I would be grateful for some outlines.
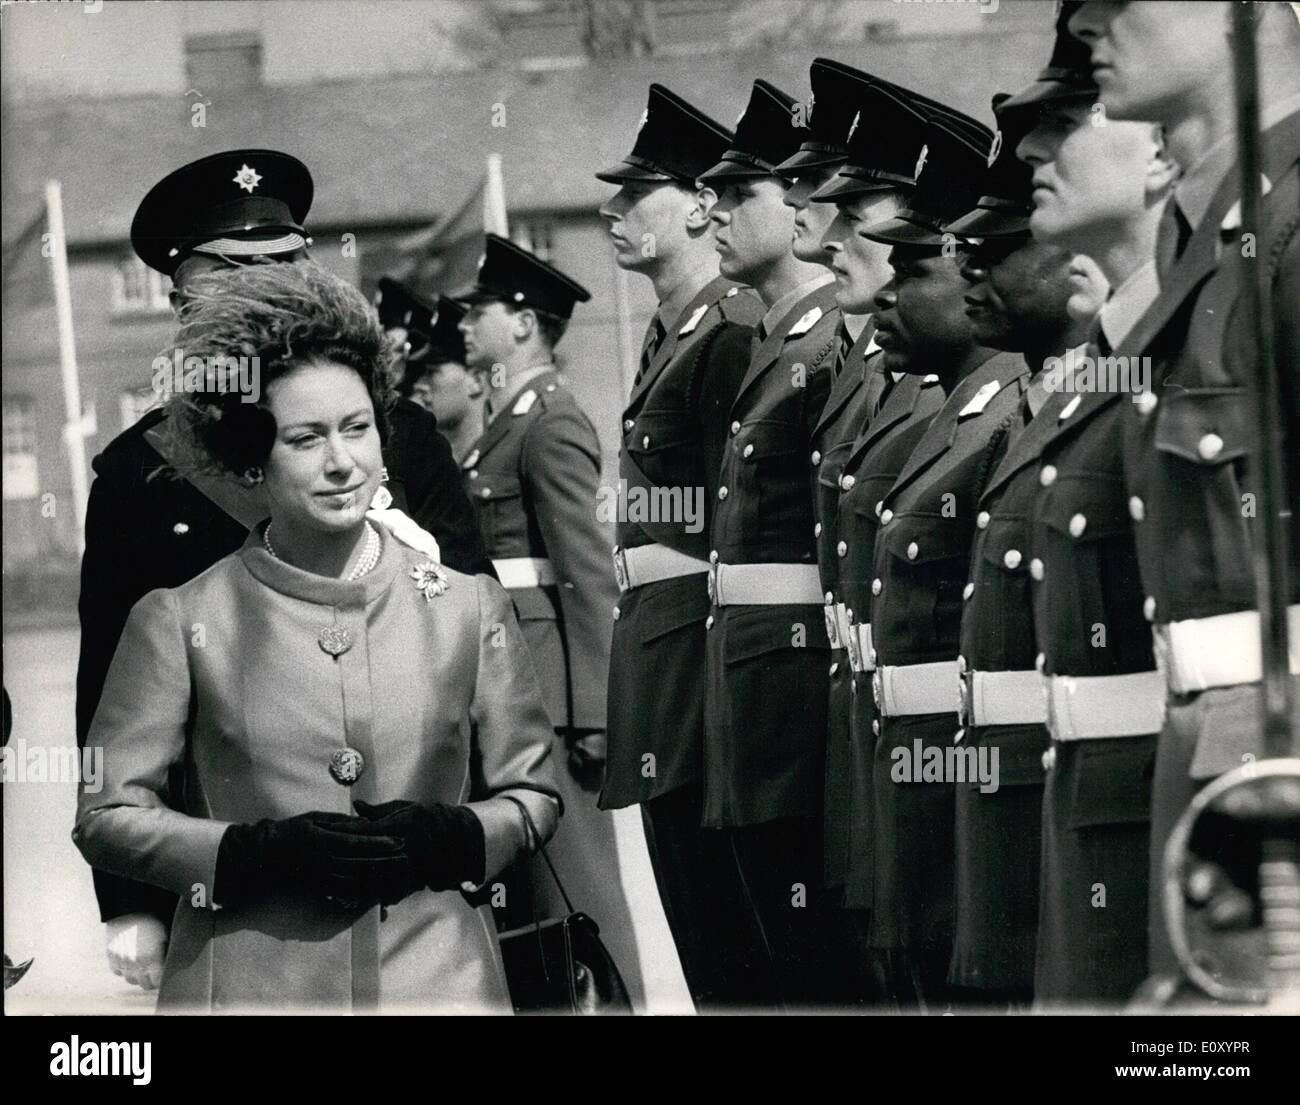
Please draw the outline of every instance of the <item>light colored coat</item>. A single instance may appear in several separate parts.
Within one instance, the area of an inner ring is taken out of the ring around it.
[[[74,840],[92,866],[166,888],[180,895],[159,995],[159,1010],[204,1012],[246,1009],[507,1011],[509,1002],[490,910],[473,908],[459,892],[419,891],[387,910],[333,910],[286,890],[248,905],[213,910],[211,892],[219,843],[227,825],[320,810],[351,814],[353,800],[468,803],[484,823],[489,878],[523,851],[523,822],[515,805],[495,796],[510,792],[525,801],[544,836],[554,831],[557,813],[549,752],[553,732],[506,592],[492,580],[445,570],[447,590],[427,600],[410,574],[426,558],[386,536],[378,566],[351,584],[302,572],[266,553],[258,527],[241,549],[180,588],[150,592],[135,605],[115,655],[88,742],[105,749],[103,790],[81,794]],[[331,757],[346,746],[362,752],[367,767],[352,787],[341,786],[329,773]],[[352,645],[335,658],[317,642],[326,625],[346,629]],[[168,794],[175,767],[184,771],[184,795]]]

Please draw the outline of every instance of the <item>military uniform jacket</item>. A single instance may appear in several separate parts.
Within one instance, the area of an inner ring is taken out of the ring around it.
[[[1243,259],[1241,233],[1230,211],[1238,194],[1238,173],[1234,164],[1158,297],[1116,350],[1115,355],[1152,357],[1155,403],[1124,404],[1128,492],[1143,503],[1144,519],[1136,525],[1138,557],[1152,621],[1162,623],[1212,616],[1257,607],[1252,569],[1253,545],[1262,528],[1246,516],[1244,495],[1254,494],[1257,512],[1263,509],[1254,447],[1255,423],[1246,386],[1256,352],[1241,300],[1242,285],[1260,263],[1270,265],[1281,422],[1290,439],[1283,443],[1284,467],[1289,470],[1288,499],[1293,518],[1300,516],[1300,446],[1296,438],[1300,393],[1300,323],[1295,308],[1300,299],[1300,114],[1292,114],[1263,135],[1263,172],[1273,186],[1263,200],[1264,226],[1252,257]],[[1300,563],[1300,525],[1291,525],[1292,563]],[[1292,571],[1290,603],[1300,602],[1300,572]],[[1241,747],[1226,754],[1224,767],[1240,762]]]
[[[597,518],[601,457],[596,431],[553,370],[532,378],[504,403],[462,463],[466,489],[475,507],[483,540],[493,560],[528,557],[550,561],[557,583],[509,590],[539,677],[546,706],[556,729],[605,730],[611,618],[617,595],[607,535]]]
[[[836,506],[839,596],[854,623],[868,622],[874,571],[874,550],[883,500],[946,398],[936,375],[902,375],[896,382],[882,372],[883,396],[856,438],[843,468],[844,484]],[[873,727],[875,720],[870,674],[863,672],[854,675],[850,690],[849,717],[851,758],[848,799],[845,812],[845,903],[852,909],[871,909],[873,880],[872,765],[875,742]],[[827,802],[831,804],[831,790],[843,784],[834,782],[827,771]]]
[[[871,620],[877,667],[953,660],[958,655],[962,594],[968,575],[978,493],[989,477],[999,437],[1017,410],[1030,378],[1022,357],[1003,353],[989,359],[957,385],[908,460],[900,476],[883,500],[876,546]],[[881,719],[874,766],[875,875],[871,941],[878,947],[943,949],[951,943],[953,916],[953,787],[940,782],[894,781],[895,748],[911,754],[916,740],[925,748],[950,746],[958,730],[954,681],[951,711]]]
[[[150,590],[182,585],[242,546],[249,530],[191,484],[162,472],[167,464],[145,435],[165,420],[165,411],[156,409],[113,440],[93,462],[95,474],[88,501],[79,604],[81,635],[77,677],[77,735],[83,744],[101,696],[107,672],[132,606]],[[491,570],[446,440],[437,431],[435,418],[416,405],[402,399],[389,413],[389,437],[384,449],[394,507],[403,510],[438,540],[443,561],[450,567],[470,573]],[[131,883],[97,871],[95,878],[102,920],[140,911],[170,918],[175,901],[155,887]]]
[[[657,543],[705,561],[722,452],[728,437],[730,404],[748,366],[749,332],[763,311],[755,294],[720,277],[705,285],[674,321],[633,389],[623,416],[620,479],[626,482],[627,507],[617,524],[618,544],[627,549]],[[648,583],[622,594],[615,612],[608,698],[608,756],[601,808],[620,808],[667,793],[701,776],[703,759],[702,739],[706,673],[704,624],[710,605],[703,575],[694,574]],[[670,506],[670,516],[644,508],[657,502]]]
[[[708,691],[705,720],[705,826],[757,824],[785,817],[821,818],[829,645],[821,606],[792,605],[718,606],[708,633]],[[814,518],[808,467],[812,435],[830,389],[830,367],[839,319],[833,285],[825,282],[798,300],[761,342],[756,332],[750,365],[731,408],[730,437],[721,469],[709,556],[725,564],[762,563],[815,564]]]

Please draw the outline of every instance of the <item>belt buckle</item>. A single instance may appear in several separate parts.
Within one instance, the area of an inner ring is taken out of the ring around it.
[[[883,689],[882,668],[878,667],[872,673],[872,691],[873,697],[877,711],[883,714],[882,702],[883,700]]]
[[[847,639],[845,643],[848,651],[851,669],[856,672],[863,672],[863,662],[856,624],[850,622],[848,626]]]
[[[959,700],[958,715],[959,727],[964,728],[974,724],[973,717],[973,671],[958,672],[958,690]]]
[[[709,565],[707,579],[707,586],[708,596],[711,602],[717,604],[718,586],[718,571],[720,566],[717,562],[711,561]]]
[[[620,545],[613,548],[613,562],[617,585],[621,592],[629,589],[629,577],[625,551]]]
[[[846,643],[839,639],[838,625],[835,602],[824,602],[824,615],[830,647],[834,649],[846,647]]]

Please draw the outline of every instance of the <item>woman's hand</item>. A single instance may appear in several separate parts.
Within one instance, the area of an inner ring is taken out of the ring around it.
[[[368,819],[374,828],[401,840],[403,852],[427,887],[433,890],[459,889],[464,882],[477,885],[483,881],[485,862],[485,836],[482,824],[469,807],[435,803],[430,806],[400,800],[376,805],[355,801],[354,806],[362,817]]]
[[[106,923],[107,953],[110,967],[114,974],[147,991],[155,990],[160,983],[168,940],[167,929],[163,922],[152,914],[136,913],[113,918]]]

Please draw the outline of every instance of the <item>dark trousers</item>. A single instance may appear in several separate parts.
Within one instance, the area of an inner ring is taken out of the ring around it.
[[[697,781],[645,802],[641,808],[648,850],[665,914],[692,997],[699,1012],[770,1005],[774,984],[771,968],[758,926],[749,907],[726,831],[701,827],[702,785]]]

